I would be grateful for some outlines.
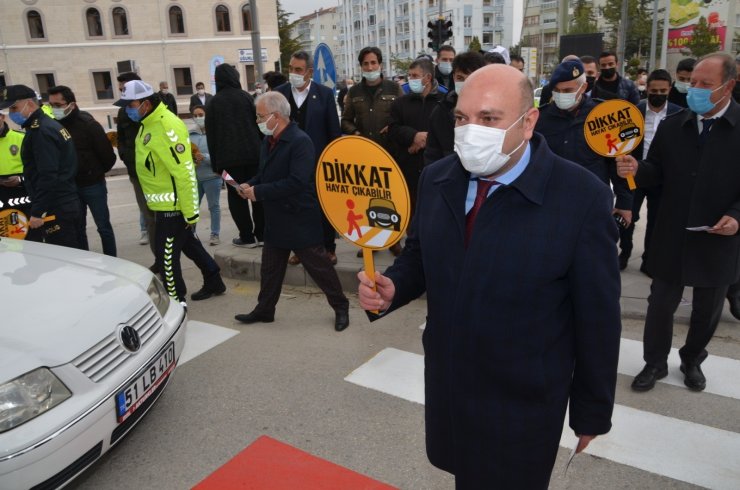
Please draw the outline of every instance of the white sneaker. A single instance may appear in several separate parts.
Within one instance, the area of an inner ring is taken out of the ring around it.
[[[219,235],[213,234],[210,237],[210,242],[209,240],[210,245],[214,246],[220,244],[220,240]]]
[[[149,242],[148,233],[145,231],[141,233],[141,236],[138,242],[141,245],[147,245]]]

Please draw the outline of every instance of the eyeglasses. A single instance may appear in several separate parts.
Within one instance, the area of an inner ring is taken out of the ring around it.
[[[263,121],[273,114],[272,111],[271,113],[263,114],[256,114],[256,121],[258,122]]]

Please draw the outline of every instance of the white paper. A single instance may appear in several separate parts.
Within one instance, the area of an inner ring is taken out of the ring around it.
[[[687,227],[686,230],[691,231],[707,231],[713,229],[713,227],[711,226],[700,226],[696,227]]]
[[[576,450],[580,441],[580,439],[576,439],[576,441],[570,453],[570,455],[564,469],[564,477],[567,476],[567,472],[576,454]]]

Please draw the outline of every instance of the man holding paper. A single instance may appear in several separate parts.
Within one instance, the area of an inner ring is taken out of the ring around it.
[[[737,281],[740,274],[740,237],[737,233],[740,219],[740,166],[736,163],[740,152],[740,106],[731,99],[737,71],[732,57],[723,53],[713,53],[702,58],[692,72],[687,97],[689,109],[665,118],[656,131],[646,158],[638,163],[632,156],[617,157],[617,172],[622,177],[634,175],[638,187],[662,186],[662,198],[651,240],[646,266],[653,279],[644,330],[644,358],[646,365],[633,381],[632,388],[636,391],[647,391],[653,388],[657,380],[667,376],[667,359],[670,351],[673,328],[673,315],[679,304],[685,286],[693,287],[693,307],[688,334],[684,346],[679,350],[686,387],[698,392],[705,388],[706,380],[700,366],[707,356],[706,349],[718,324],[728,286]]]

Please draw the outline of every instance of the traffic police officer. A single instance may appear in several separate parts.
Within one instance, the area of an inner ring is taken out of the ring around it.
[[[136,172],[148,205],[155,215],[155,260],[164,277],[165,286],[170,296],[181,302],[185,302],[186,288],[181,272],[180,259],[181,251],[192,260],[201,271],[204,281],[203,287],[191,296],[191,300],[200,300],[224,293],[226,288],[220,276],[220,269],[195,235],[192,226],[199,221],[199,198],[197,182],[188,131],[184,123],[168,109],[150,85],[140,80],[132,80],[124,84],[121,99],[114,104],[125,109],[130,119],[141,124],[135,143],[136,151]]]
[[[23,167],[20,153],[24,136],[24,133],[10,129],[5,120],[5,116],[0,113],[0,236],[15,238],[25,237],[26,218],[30,209],[30,199],[23,183]],[[18,212],[23,212],[23,217],[19,219]]]
[[[13,85],[3,88],[0,109],[9,108],[10,119],[27,131],[21,147],[24,181],[32,202],[28,224],[30,230],[26,239],[77,248],[78,244],[77,230],[81,217],[79,200],[75,180],[77,169],[77,159],[75,149],[68,131],[42,111],[38,104],[35,92],[25,85]]]

